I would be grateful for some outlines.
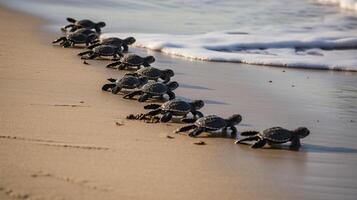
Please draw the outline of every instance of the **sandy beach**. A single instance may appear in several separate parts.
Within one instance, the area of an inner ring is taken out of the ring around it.
[[[236,112],[242,114],[243,121],[238,130],[262,129],[278,125],[293,129],[303,125],[311,129],[311,136],[302,141],[303,147],[298,153],[285,150],[266,149],[255,151],[244,145],[235,145],[234,140],[220,136],[201,135],[198,139],[172,133],[181,124],[152,124],[124,119],[128,114],[144,112],[143,105],[100,90],[107,78],[122,76],[125,72],[103,68],[110,61],[96,60],[87,62],[91,65],[84,65],[77,55],[82,49],[64,49],[49,43],[59,35],[43,31],[47,21],[0,6],[0,48],[0,199],[37,199],[41,200],[116,199],[255,199],[355,199],[357,195],[357,153],[355,132],[356,128],[355,98],[348,98],[348,92],[356,91],[356,74],[350,73],[319,71],[311,71],[275,68],[264,68],[233,63],[213,63],[185,60],[142,49],[133,49],[136,53],[154,55],[159,67],[169,66],[177,72],[175,78],[182,86],[176,91],[179,97],[206,100],[206,107],[202,110],[208,114],[218,114],[226,117]],[[193,145],[198,141],[205,141],[207,145]]]

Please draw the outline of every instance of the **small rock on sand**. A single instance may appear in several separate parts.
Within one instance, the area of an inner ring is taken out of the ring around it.
[[[197,141],[199,142],[195,142],[192,144],[199,145],[205,145],[207,144],[203,141]]]

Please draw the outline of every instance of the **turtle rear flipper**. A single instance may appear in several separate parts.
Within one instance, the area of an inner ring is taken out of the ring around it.
[[[109,91],[107,90],[116,86],[116,84],[106,84],[102,86],[102,91]]]
[[[74,22],[78,21],[73,18],[67,17],[66,20],[71,23],[76,23]]]
[[[157,104],[150,104],[145,106],[144,105],[144,109],[156,109],[160,108],[161,105]]]
[[[261,148],[268,142],[264,139],[262,139],[258,141],[251,146],[251,148],[256,148],[254,149],[258,148]]]
[[[253,136],[258,134],[260,132],[256,131],[243,131],[245,132],[241,132],[241,136]]]

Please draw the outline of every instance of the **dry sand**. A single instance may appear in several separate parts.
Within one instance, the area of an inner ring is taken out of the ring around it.
[[[107,78],[119,76],[124,73],[103,68],[106,61],[90,61],[90,65],[83,65],[76,55],[81,49],[64,49],[49,44],[55,36],[43,32],[42,26],[45,22],[30,16],[0,8],[0,49],[0,185],[0,199],[74,199],[108,199],[232,199],[355,199],[357,194],[356,174],[353,169],[357,166],[356,150],[348,148],[333,149],[318,147],[315,152],[295,152],[271,150],[253,151],[246,146],[234,145],[232,139],[203,137],[196,139],[171,133],[179,124],[150,124],[124,119],[127,114],[142,112],[142,105],[134,101],[124,100],[119,96],[103,92],[99,89]],[[208,144],[199,146],[192,143],[201,140]],[[204,95],[199,92],[191,92],[197,96]],[[174,139],[168,139],[166,135],[172,135]],[[177,93],[183,96],[184,89]],[[221,104],[211,100],[211,104]]]

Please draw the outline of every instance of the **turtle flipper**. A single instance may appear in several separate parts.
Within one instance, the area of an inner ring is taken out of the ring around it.
[[[203,132],[205,131],[205,129],[201,127],[199,128],[197,128],[191,132],[189,134],[190,137],[195,137],[199,135]]]
[[[145,67],[150,67],[150,64],[146,62],[144,62],[143,65]],[[140,66],[139,65],[139,67],[140,67]]]
[[[84,56],[83,55],[94,53],[93,52],[92,50],[88,50],[88,51],[81,52],[76,55],[80,56]]]
[[[291,144],[289,148],[291,150],[298,151],[300,149],[301,145],[299,136],[293,136],[292,141],[291,139]]]
[[[256,148],[254,149],[258,148],[261,148],[268,142],[264,139],[261,139],[255,143],[250,147],[252,148]]]
[[[111,92],[114,94],[117,94],[121,89],[122,88],[116,85],[117,86],[113,87]]]
[[[139,97],[138,101],[140,102],[144,102],[150,98],[152,96],[150,94],[146,93],[144,94],[143,95]]]
[[[193,124],[191,125],[189,125],[181,127],[182,128],[177,129],[174,131],[175,133],[184,132],[188,131],[192,129],[197,128],[197,126]]]
[[[123,50],[123,52],[128,52],[128,45],[124,44],[123,46],[122,44]]]
[[[199,111],[193,111],[191,112],[195,119],[200,118],[205,116]]]
[[[100,45],[100,43],[96,43],[91,45],[90,45],[86,48],[91,49],[92,49]]]
[[[144,105],[144,109],[156,109],[160,108],[161,105],[157,104],[150,104],[145,106]]]
[[[231,133],[232,137],[237,135],[237,131],[238,132],[236,127],[234,126],[230,126],[230,128],[232,132]]]
[[[169,100],[175,99],[175,93],[174,93],[171,91],[167,91],[168,97],[169,95]]]
[[[102,91],[108,91],[109,88],[112,88],[116,86],[116,84],[106,84],[102,86]]]
[[[115,68],[113,67],[122,63],[119,61],[115,62],[114,62],[107,65],[106,68]]]
[[[118,80],[116,79],[111,78],[107,79],[109,82],[116,82]]]
[[[91,54],[88,58],[89,59],[94,59],[98,57],[99,57],[99,55],[95,53]]]
[[[142,91],[134,91],[130,93],[123,96],[123,98],[133,98],[134,96],[142,94]]]
[[[241,132],[241,136],[253,136],[258,134],[260,132],[256,131],[243,131],[245,132]]]
[[[54,44],[59,42],[63,42],[67,40],[66,37],[61,37],[57,39],[52,42]]]
[[[149,117],[154,116],[160,114],[161,110],[162,109],[157,109],[153,110],[143,115],[142,118],[144,118],[148,116],[151,116]]]
[[[76,23],[74,22],[78,21],[73,18],[67,17],[66,20],[71,23]]]
[[[160,119],[160,121],[165,123],[166,122],[167,122],[171,120],[173,115],[172,114],[171,112],[167,112],[163,115],[162,116]]]
[[[260,137],[256,136],[252,136],[250,137],[249,137],[235,141],[237,142],[234,143],[238,144],[239,143],[243,143],[247,141],[255,141],[260,140]]]
[[[180,122],[187,123],[193,123],[197,120],[194,118],[185,118],[180,120],[182,121]]]

